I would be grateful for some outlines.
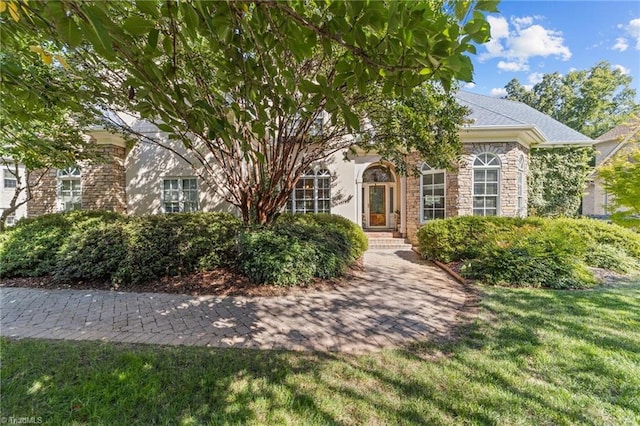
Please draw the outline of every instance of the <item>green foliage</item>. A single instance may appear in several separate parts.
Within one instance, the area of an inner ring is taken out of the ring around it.
[[[161,277],[185,274],[200,270],[209,270],[219,267],[235,267],[257,284],[294,285],[307,283],[314,277],[331,278],[340,276],[367,249],[367,238],[359,227],[343,217],[332,215],[283,215],[274,227],[242,231],[242,224],[236,217],[225,213],[197,213],[128,217],[109,212],[76,211],[22,220],[18,225],[0,234],[0,277],[33,276],[51,275],[58,281],[102,280],[117,283],[122,286],[131,286]]]
[[[597,244],[590,245],[589,250],[585,254],[585,260],[587,264],[596,267],[615,271],[621,273],[629,273],[635,271],[640,270],[640,259],[630,256],[627,250],[612,244]]]
[[[311,280],[316,272],[317,257],[315,248],[312,243],[267,229],[258,229],[241,233],[238,242],[238,269],[256,284],[267,284],[281,286],[292,286],[307,283]]]
[[[76,211],[68,213],[48,215],[22,221],[15,227],[0,234],[0,277],[53,275],[58,280],[77,280],[100,279],[118,282],[124,285],[132,285],[167,275],[178,275],[232,264],[234,256],[234,239],[241,227],[240,221],[230,214],[218,213],[201,213],[132,217],[127,217],[111,212],[85,211]]]
[[[302,224],[317,225],[321,228],[337,229],[345,233],[350,245],[349,254],[349,260],[353,261],[361,257],[364,252],[368,249],[368,240],[362,228],[350,220],[342,216],[327,213],[296,215],[287,213],[279,216],[276,225],[281,224]]]
[[[91,280],[110,281],[114,273],[127,258],[127,244],[123,225],[124,221],[100,223],[95,226],[77,230],[70,235],[67,241],[58,251],[52,271],[53,278],[58,281],[65,282],[80,280]]]
[[[563,216],[572,217],[578,215],[589,169],[588,163],[594,152],[591,148],[538,148],[531,151],[530,156],[528,187],[528,213],[533,216],[554,217]]]
[[[58,260],[57,253],[62,248],[73,233],[96,226],[101,223],[117,222],[123,220],[123,216],[112,212],[90,211],[73,211],[67,213],[46,215],[35,218],[21,220],[18,225],[3,232],[0,242],[0,277],[28,276],[38,276],[50,274],[54,271]]]
[[[179,275],[231,264],[233,241],[241,226],[239,220],[230,214],[220,213],[187,213],[180,214],[133,217],[129,219],[125,231],[127,238],[127,256],[114,274],[114,278],[117,282],[135,284],[162,277]]]
[[[420,250],[426,258],[444,262],[463,261],[467,264],[463,273],[491,284],[500,284],[555,288],[575,288],[592,285],[595,281],[587,266],[612,269],[621,272],[640,271],[640,235],[616,225],[592,219],[572,219],[568,218],[552,219],[534,218],[478,217],[466,216],[428,222],[418,232]]]
[[[70,0],[62,2],[30,2],[24,5],[24,19],[8,20],[0,27],[0,39],[8,35],[47,40],[47,48],[77,64],[65,70],[65,76],[91,94],[90,105],[110,106],[116,111],[127,111],[156,125],[169,138],[181,143],[206,167],[218,168],[222,175],[219,179],[246,223],[270,224],[284,205],[298,178],[311,163],[353,146],[357,140],[343,136],[358,132],[374,90],[387,98],[407,94],[425,82],[436,82],[448,91],[454,81],[472,81],[473,66],[469,55],[475,54],[477,45],[487,42],[491,31],[485,15],[497,11],[497,1],[452,2],[441,0],[420,0],[396,2],[328,1],[249,2],[191,0],[90,2]],[[430,122],[411,126],[425,134],[418,146],[451,155],[437,131],[457,125],[447,112],[420,117]],[[331,122],[319,135],[311,131],[316,120],[328,112]],[[396,138],[390,151],[405,151],[404,138]],[[132,134],[130,127],[111,123],[124,133]],[[435,116],[440,117],[437,127],[432,124]],[[315,149],[309,149],[311,138]]]
[[[460,260],[471,259],[478,256],[487,244],[502,244],[529,232],[542,223],[542,219],[534,218],[523,219],[519,218],[497,217],[462,216],[446,219],[438,219],[430,221],[419,229],[417,234],[421,253],[428,259],[449,262]]]
[[[598,176],[603,179],[605,191],[614,196],[610,198],[610,211],[616,215],[616,219],[621,219],[635,215],[640,216],[640,122],[636,122],[634,131],[634,138],[630,144],[626,146],[604,164],[597,168]]]
[[[558,73],[545,74],[540,82],[533,86],[532,90],[526,90],[516,78],[504,86],[507,90],[507,99],[523,102],[579,132],[593,138],[597,137],[621,123],[632,114],[637,114],[640,107],[635,101],[636,91],[631,88],[632,77],[627,75],[607,62],[602,60],[590,69],[571,71],[563,76]]]
[[[302,215],[282,214],[272,228],[251,230],[242,234],[238,243],[238,269],[259,285],[263,283],[288,286],[306,283],[314,277],[327,279],[341,276],[350,265],[364,253],[368,246],[368,241],[362,229],[344,217],[328,214],[306,214]]]
[[[424,84],[414,89],[408,96],[398,96],[387,99],[380,95],[368,108],[367,116],[375,130],[370,136],[365,138],[361,148],[367,150],[373,150],[383,158],[393,162],[401,174],[411,173],[406,162],[406,152],[415,152],[432,167],[446,169],[456,163],[462,151],[462,144],[459,138],[459,129],[469,111],[460,105],[452,94],[430,84]],[[405,150],[397,150],[398,146],[404,146]]]
[[[477,258],[473,259],[462,271],[466,277],[477,279],[492,285],[507,285],[521,287],[540,287],[557,289],[580,288],[594,285],[596,281],[581,258],[584,254],[584,246],[581,242],[579,235],[563,233],[560,227],[545,227],[539,232],[528,235],[523,238],[519,238],[504,246],[490,244],[485,247]]]

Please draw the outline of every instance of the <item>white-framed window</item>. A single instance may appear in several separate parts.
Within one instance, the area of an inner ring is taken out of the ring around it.
[[[317,172],[313,170],[307,170],[303,176],[298,181],[287,206],[287,211],[295,213],[330,213],[331,209],[331,173],[326,169],[319,169]]]
[[[12,167],[14,166],[10,164],[8,164],[6,169],[3,170],[3,187],[6,189],[15,189],[17,186],[17,180],[15,175],[7,168]]]
[[[473,165],[473,214],[477,216],[495,216],[499,214],[499,210],[500,196],[499,192],[500,182],[500,172],[501,166],[500,159],[493,153],[486,152],[478,155],[475,159]]]
[[[198,197],[198,189],[197,178],[193,177],[173,177],[171,178],[164,178],[162,184],[162,191],[163,211],[166,213],[191,212],[195,212],[199,210]]]
[[[445,217],[446,174],[444,170],[439,170],[431,168],[428,164],[423,163],[421,170],[421,182],[420,189],[421,199],[420,204],[421,218],[421,222],[425,222],[429,220]]]
[[[81,168],[75,166],[64,169],[58,169],[57,174],[58,201],[59,211],[64,211],[77,210],[82,208]]]
[[[526,160],[524,155],[520,153],[517,159],[517,214],[521,217],[525,217],[526,215],[525,191],[526,175]]]

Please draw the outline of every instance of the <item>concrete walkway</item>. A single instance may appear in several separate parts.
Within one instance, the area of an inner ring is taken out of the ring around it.
[[[434,265],[421,259],[411,250],[368,250],[364,257],[365,270],[353,284],[338,290],[283,297],[225,297],[77,290],[46,290],[19,288],[0,288],[0,335],[17,338],[36,338],[82,340],[98,340],[150,344],[332,351],[364,352],[405,345],[413,341],[445,337],[455,326],[469,296],[464,287]]]

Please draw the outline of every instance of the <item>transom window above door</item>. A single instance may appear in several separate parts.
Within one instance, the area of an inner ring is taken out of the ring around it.
[[[382,166],[374,166],[367,169],[363,174],[363,182],[368,183],[375,183],[396,182],[392,172],[386,167],[381,165]]]

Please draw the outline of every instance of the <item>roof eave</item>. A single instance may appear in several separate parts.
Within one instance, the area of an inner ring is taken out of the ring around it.
[[[460,131],[461,141],[469,143],[509,142],[518,142],[527,147],[535,145],[546,143],[546,138],[536,125],[490,125],[486,126],[470,125],[468,126],[463,126]]]

